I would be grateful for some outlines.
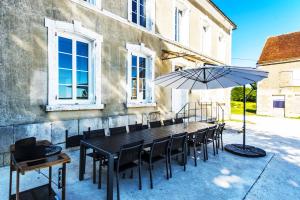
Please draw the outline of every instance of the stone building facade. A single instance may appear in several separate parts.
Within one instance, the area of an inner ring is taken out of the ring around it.
[[[220,102],[225,104],[226,113],[229,114],[229,90],[183,92],[155,86],[153,82],[155,77],[181,68],[200,66],[205,63],[222,64],[230,64],[232,32],[237,26],[209,0],[73,0],[1,0],[0,5],[0,88],[1,92],[0,103],[0,166],[7,163],[9,145],[22,138],[35,136],[39,139],[47,139],[55,144],[63,144],[65,140],[64,132],[68,129],[71,134],[81,134],[83,130],[114,127],[139,122],[147,123],[149,113],[159,112],[161,118],[173,117],[183,103],[196,100]],[[162,59],[173,55],[178,55],[173,59]],[[189,56],[178,56],[181,52]]]
[[[259,60],[258,63],[258,68],[269,72],[269,77],[258,83],[257,96],[257,114],[281,117],[300,117],[300,41],[300,32],[294,32],[296,33],[291,33],[268,38]]]

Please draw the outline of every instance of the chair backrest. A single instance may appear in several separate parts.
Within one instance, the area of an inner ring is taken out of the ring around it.
[[[129,132],[133,132],[143,130],[143,127],[142,123],[138,123],[140,124],[136,124],[128,125],[129,131]]]
[[[141,140],[139,141],[121,146],[119,155],[118,160],[118,167],[135,161],[138,160],[140,161],[141,157],[141,153],[143,149],[144,140]]]
[[[173,119],[168,119],[163,121],[164,126],[174,125],[172,124],[174,124]]]
[[[175,118],[174,121],[175,124],[178,124],[183,123],[183,118]]]
[[[126,126],[123,126],[119,127],[109,128],[110,133],[111,137],[113,135],[115,135],[127,133]]]
[[[65,146],[66,150],[68,148],[80,146],[80,142],[83,138],[83,135],[76,135],[69,137],[68,129],[67,131],[66,129],[65,136],[65,142],[66,140]]]
[[[206,136],[208,131],[208,129],[202,129],[200,130],[199,130],[193,134],[192,139],[196,144],[199,143],[204,143],[205,141]]]
[[[82,138],[87,139],[93,138],[106,136],[105,135],[105,129],[90,130],[90,127],[88,131],[83,131],[83,135],[84,137]]]
[[[35,155],[36,145],[36,138],[34,137],[29,137],[31,138],[27,138],[19,140],[15,142],[15,150],[14,154],[16,161],[20,161],[19,162],[27,160],[31,160],[35,158],[34,153]]]
[[[151,149],[150,158],[156,157],[161,155],[166,156],[168,153],[168,149],[170,145],[171,140],[171,136],[167,136],[169,137],[166,137],[154,140],[152,144]]]
[[[215,125],[216,126],[209,127],[207,131],[207,138],[212,139],[216,138],[215,137],[217,126]]]
[[[218,125],[217,134],[222,134],[225,126],[225,123],[222,123]]]
[[[181,134],[172,135],[171,139],[171,143],[170,148],[171,150],[182,149],[183,151],[185,144],[186,146],[187,134],[187,133],[179,133]]]
[[[149,122],[150,126],[150,128],[152,128],[161,127],[162,125],[161,121],[159,120],[160,121],[155,121]]]

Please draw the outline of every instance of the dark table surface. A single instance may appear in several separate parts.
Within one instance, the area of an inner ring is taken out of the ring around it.
[[[152,144],[153,140],[169,136],[176,134],[185,132],[189,133],[193,133],[201,129],[207,128],[214,125],[210,124],[201,122],[192,122],[185,125],[183,124],[177,124],[168,126],[164,126],[156,128],[148,129],[143,130],[126,134],[122,134],[110,136],[101,137],[97,138],[85,139],[81,141],[83,145],[91,147],[96,150],[100,150],[101,152],[105,152],[109,154],[117,154],[119,151],[121,146],[127,144],[141,140],[144,140],[144,147],[148,147]]]

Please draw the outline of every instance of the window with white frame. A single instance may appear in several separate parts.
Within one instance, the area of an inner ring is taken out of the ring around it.
[[[298,86],[300,86],[300,70],[294,70],[293,73],[293,85]]]
[[[97,109],[103,108],[101,101],[101,48],[102,36],[83,27],[80,22],[68,23],[46,19],[45,24],[48,29],[48,72],[49,76],[48,91],[48,102],[47,111],[64,110]]]
[[[143,27],[148,29],[149,30],[153,30],[154,26],[155,6],[153,2],[155,1],[153,0],[128,0],[128,20]]]
[[[211,31],[209,26],[207,25],[206,25],[202,27],[202,49],[204,54],[206,55],[210,55],[211,53]]]
[[[173,27],[174,33],[174,40],[183,44],[188,45],[189,41],[189,16],[190,10],[186,2],[180,0],[176,0],[174,5],[174,29]]]
[[[154,87],[153,83],[154,73],[154,63],[155,53],[143,45],[137,45],[127,44],[126,47],[128,51],[128,75],[127,79],[128,85],[127,96],[128,94],[127,102],[128,107],[141,104],[144,105],[154,105]]]

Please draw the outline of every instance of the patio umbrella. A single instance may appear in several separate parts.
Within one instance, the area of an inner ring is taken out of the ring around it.
[[[244,90],[244,105],[243,128],[243,144],[234,144],[226,145],[225,149],[230,152],[238,155],[250,157],[256,157],[265,156],[266,154],[264,150],[257,148],[252,146],[246,145],[246,139],[245,135],[246,131],[246,100],[245,85],[255,83],[263,79],[268,77],[268,72],[262,71],[255,68],[238,67],[230,66],[224,66],[206,65],[199,68],[195,68],[172,72],[168,74],[160,76],[154,80],[156,84],[165,87],[169,87],[175,89],[197,90],[201,90],[223,88],[228,88],[238,86],[243,86]]]

